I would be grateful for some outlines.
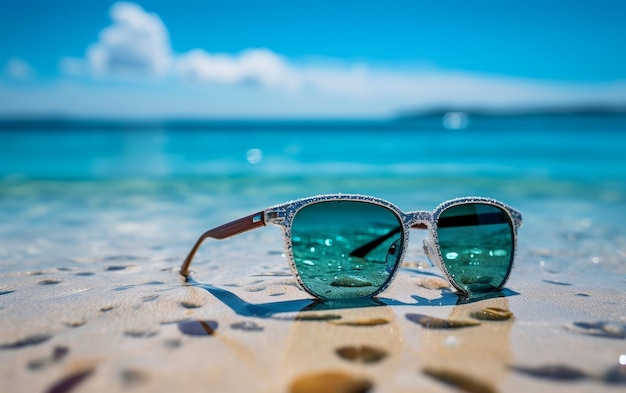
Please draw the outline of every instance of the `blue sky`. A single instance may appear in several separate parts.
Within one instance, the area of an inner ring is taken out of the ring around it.
[[[587,104],[626,105],[626,2],[622,1],[387,1],[173,1],[151,0],[134,2],[49,0],[2,1],[0,20],[0,116],[31,115],[35,116],[118,117],[152,118],[157,117],[386,117],[402,110],[448,106],[502,108]]]

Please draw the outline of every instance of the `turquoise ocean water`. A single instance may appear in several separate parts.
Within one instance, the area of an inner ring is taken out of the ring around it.
[[[62,261],[98,255],[134,255],[141,258],[156,254],[177,264],[200,231],[287,200],[323,193],[361,193],[386,198],[404,210],[431,210],[445,200],[460,196],[477,195],[495,197],[523,211],[525,222],[521,232],[519,258],[524,267],[557,271],[582,266],[604,271],[625,273],[626,251],[626,115],[593,113],[564,115],[470,116],[464,129],[445,129],[440,116],[388,121],[254,121],[131,123],[103,122],[4,122],[0,134],[0,265],[5,272],[57,266]]]

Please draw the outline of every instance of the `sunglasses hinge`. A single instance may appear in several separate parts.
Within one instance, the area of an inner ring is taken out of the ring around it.
[[[269,209],[265,211],[265,222],[267,223],[271,223],[280,225],[284,222],[285,218],[285,212],[281,210],[275,209],[276,210],[270,209]]]

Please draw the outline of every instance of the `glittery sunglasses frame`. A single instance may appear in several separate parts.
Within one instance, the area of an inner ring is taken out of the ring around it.
[[[392,212],[402,224],[403,245],[400,256],[386,282],[382,285],[368,297],[373,297],[384,291],[392,282],[399,269],[408,246],[410,229],[428,229],[429,233],[424,242],[424,251],[430,263],[434,263],[446,276],[451,285],[461,294],[467,295],[468,291],[458,284],[444,263],[440,250],[437,226],[440,215],[451,207],[467,204],[482,204],[496,207],[506,214],[511,224],[513,253],[509,268],[503,281],[495,290],[501,289],[506,283],[510,274],[517,247],[517,230],[522,224],[522,214],[513,208],[495,199],[482,197],[465,197],[453,199],[442,203],[432,211],[421,211],[404,212],[395,205],[385,200],[376,197],[354,194],[325,194],[299,199],[277,205],[228,223],[211,229],[203,233],[198,239],[183,262],[179,271],[183,277],[187,278],[191,275],[190,266],[199,248],[207,238],[222,240],[270,224],[278,225],[282,228],[285,246],[285,254],[289,262],[290,268],[300,287],[310,294],[315,297],[322,297],[309,289],[305,284],[295,264],[291,239],[292,233],[292,222],[297,213],[304,207],[321,202],[343,201],[360,202],[381,206]]]

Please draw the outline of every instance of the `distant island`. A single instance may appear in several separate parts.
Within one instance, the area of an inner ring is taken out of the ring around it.
[[[626,106],[611,106],[599,105],[573,105],[525,107],[497,108],[475,107],[436,107],[425,109],[419,109],[399,111],[396,117],[397,119],[406,120],[428,117],[432,117],[443,116],[448,113],[463,113],[468,116],[491,117],[502,117],[513,116],[517,117],[552,116],[591,115],[626,115]]]
[[[442,107],[425,109],[405,110],[387,118],[242,118],[139,119],[107,118],[77,118],[61,116],[10,116],[0,117],[0,131],[36,130],[47,131],[80,131],[97,130],[101,131],[152,130],[175,130],[198,131],[225,130],[242,131],[269,130],[326,131],[330,130],[371,131],[391,129],[419,130],[424,129],[458,130],[475,128],[500,130],[521,129],[534,129],[540,123],[545,126],[547,122],[555,128],[574,129],[586,129],[596,127],[599,123],[604,128],[626,131],[626,107],[610,107],[599,105],[573,106],[499,109],[487,108]]]

